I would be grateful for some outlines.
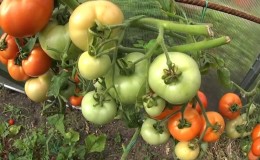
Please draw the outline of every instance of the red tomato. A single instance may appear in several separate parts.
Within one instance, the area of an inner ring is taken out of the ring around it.
[[[233,93],[227,93],[223,95],[220,100],[219,103],[218,109],[221,115],[226,118],[232,120],[230,119],[234,119],[240,115],[240,111],[242,107],[242,103],[240,97],[237,95]]]
[[[6,66],[8,62],[8,60],[4,58],[0,55],[0,62]]]
[[[165,108],[161,113],[161,114],[155,117],[152,118],[158,120],[163,120],[164,119],[168,116],[174,113],[174,112],[178,112],[176,111],[180,110],[180,106],[174,106],[171,108],[165,107]]]
[[[15,122],[14,119],[9,119],[8,123],[11,127],[12,124],[13,126]]]
[[[188,107],[186,107],[186,108],[183,115],[185,115],[182,117],[182,112],[179,112],[171,117],[168,122],[168,127],[169,131],[173,137],[179,141],[189,141],[195,138],[199,133],[201,129],[201,123],[202,123],[200,115],[195,109]]]
[[[212,111],[207,111],[206,114],[211,125],[213,125],[213,127],[208,127],[203,138],[203,141],[208,142],[214,142],[218,140],[224,131],[225,127],[225,123],[224,119],[220,113]],[[206,128],[206,121],[204,116],[202,115],[201,114],[202,124],[202,130],[201,128],[200,135],[201,135]]]
[[[31,77],[27,75],[24,71],[22,67],[22,66],[19,65],[15,63],[15,59],[9,59],[7,64],[7,68],[8,72],[13,79],[17,81],[25,81]]]
[[[0,14],[1,28],[2,28],[4,32],[15,37],[26,37],[34,35],[38,32],[42,30],[48,22],[52,14],[52,12],[54,8],[54,0],[3,0],[3,1],[0,7]]]
[[[252,153],[256,156],[260,156],[260,138],[256,138],[258,139],[253,140],[253,142],[251,146]]]
[[[13,59],[18,55],[19,51],[18,47],[15,41],[15,38],[12,36],[8,35],[5,33],[1,36],[0,43],[0,54],[3,58],[8,59]],[[24,40],[20,39],[21,42]]]
[[[37,77],[45,73],[49,70],[51,66],[52,60],[43,50],[40,46],[36,45],[33,49],[30,54],[27,58],[27,59],[22,60],[22,66],[24,70],[24,72],[28,75],[32,77]]]
[[[206,109],[208,105],[207,97],[206,96],[202,91],[198,91],[197,93],[198,97],[200,100],[204,108]],[[195,109],[199,112],[197,113],[201,113],[201,108],[198,102],[196,102],[195,107]],[[188,107],[192,107],[193,103],[194,102],[190,102],[189,104],[188,102]]]
[[[260,124],[258,124],[255,126],[254,127],[251,134],[252,140],[254,140],[258,138],[260,138]]]
[[[251,149],[248,153],[247,158],[248,156],[248,160],[259,160],[259,157],[253,154]]]
[[[83,98],[83,96],[71,96],[69,99],[70,104],[74,106],[81,106],[81,102]]]
[[[76,84],[78,84],[80,81],[78,73],[76,73],[73,79]]]

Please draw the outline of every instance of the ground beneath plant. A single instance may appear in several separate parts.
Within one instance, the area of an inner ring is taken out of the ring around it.
[[[104,152],[100,153],[94,153],[89,155],[88,160],[96,160],[100,159],[111,160],[119,160],[122,154],[122,145],[127,145],[135,131],[135,129],[127,128],[124,123],[120,120],[116,120],[108,125],[100,126],[96,126],[91,124],[86,121],[82,115],[80,110],[76,109],[66,109],[66,128],[71,128],[80,133],[81,137],[87,136],[88,134],[93,133],[98,135],[104,132],[107,136],[107,141],[106,146]],[[41,115],[42,105],[31,101],[23,94],[7,89],[2,88],[0,91],[0,116],[2,116],[1,120],[7,121],[10,115],[5,115],[1,114],[3,110],[3,105],[11,105],[16,107],[20,109],[21,113],[17,113],[23,115],[15,122],[18,124],[34,128],[40,127],[46,123],[45,116]],[[164,145],[157,146],[153,146],[146,144],[140,136],[137,142],[127,158],[130,160],[174,160],[172,153],[173,147],[172,141],[170,141]],[[204,159],[211,160],[232,159],[236,160],[243,159],[237,141],[221,138],[217,143],[211,143]]]

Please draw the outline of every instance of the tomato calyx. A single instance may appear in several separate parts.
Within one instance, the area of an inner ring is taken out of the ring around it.
[[[158,96],[157,95],[152,93],[149,93],[147,94],[142,97],[143,102],[146,103],[148,108],[152,108],[153,106],[157,106],[158,105],[158,101],[157,103],[156,99]]]
[[[160,134],[163,134],[164,130],[164,128],[158,120],[157,122],[153,124],[154,129]]]
[[[180,77],[182,73],[175,64],[171,64],[169,68],[167,69],[165,69],[163,70],[164,74],[162,77],[162,80],[163,78],[165,84],[172,84],[170,83],[178,81],[179,75]]]
[[[212,130],[216,133],[221,129],[221,125],[218,123],[214,123],[216,124],[211,125]]]
[[[0,49],[1,51],[5,50],[8,46],[7,45],[6,39],[8,35],[9,34],[5,34],[4,38],[0,41]]]
[[[239,105],[235,104],[234,104],[230,106],[229,109],[232,113],[235,112],[239,111],[241,108]]]
[[[96,92],[93,94],[93,98],[97,103],[93,105],[94,107],[100,105],[102,107],[104,103],[110,101],[109,99],[106,99],[106,97],[105,93],[100,93]]]
[[[123,75],[127,76],[133,74],[134,74],[135,70],[135,66],[133,62],[124,60],[123,58],[119,59],[117,61],[118,68],[119,66],[120,74]]]
[[[179,120],[178,128],[180,129],[187,128],[191,127],[191,123],[187,120],[184,118],[183,118]]]
[[[198,145],[199,140],[196,138],[194,139],[190,141],[189,140],[188,147],[192,150],[194,150],[199,147],[199,143]]]

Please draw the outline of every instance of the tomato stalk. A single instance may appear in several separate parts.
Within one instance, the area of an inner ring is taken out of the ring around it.
[[[136,128],[135,132],[131,139],[126,148],[123,146],[123,153],[120,159],[121,160],[126,160],[128,155],[136,143],[140,134],[141,128],[139,127],[137,128]]]
[[[77,0],[59,0],[59,2],[63,4],[72,10],[72,11],[77,8],[80,4]]]
[[[200,25],[191,25],[185,24],[175,23],[171,21],[164,20],[152,18],[142,18],[133,22],[132,26],[140,26],[144,27],[148,25],[157,27],[158,28],[162,27],[165,29],[174,31],[179,33],[183,33],[195,35],[213,36],[214,34],[212,30],[211,29],[211,25],[206,24]]]

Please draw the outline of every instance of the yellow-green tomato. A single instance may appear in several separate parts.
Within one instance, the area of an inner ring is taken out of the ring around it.
[[[124,16],[120,8],[112,2],[103,0],[98,0],[100,1],[88,1],[79,5],[72,13],[69,20],[69,33],[73,43],[82,50],[87,51],[90,43],[91,43],[93,36],[94,35],[90,34],[89,29],[94,26],[97,22],[102,25],[111,25],[120,24],[124,21]],[[109,38],[112,38],[118,36],[118,31],[120,30],[112,30]]]
[[[26,81],[24,86],[25,92],[29,99],[30,99],[35,102],[42,102],[46,100],[47,98],[47,93],[49,89],[51,81],[52,75],[53,75],[52,71],[49,71],[44,74],[40,76],[35,78],[31,78]]]
[[[149,68],[149,75],[148,80],[150,88],[159,96],[166,100],[168,102],[172,104],[181,104],[189,102],[197,93],[200,87],[201,83],[201,76],[199,68],[195,60],[187,54],[178,52],[169,52],[168,54],[172,64],[170,71],[167,62],[166,55],[162,54],[156,57],[151,64]]]
[[[143,102],[143,105],[145,110],[149,116],[154,117],[155,117],[161,114],[161,113],[164,109],[166,104],[166,101],[160,97],[156,96],[158,97],[156,97],[149,99],[145,102]]]
[[[158,145],[166,143],[169,139],[170,138],[170,134],[166,126],[166,123],[163,123],[159,125],[157,130],[155,126],[157,122],[157,121],[153,119],[147,118],[143,123],[141,129],[141,133],[140,133],[144,141],[151,145]]]
[[[193,149],[194,148],[189,147],[189,143],[191,142],[188,141],[182,141],[178,142],[174,149],[175,155],[176,155],[178,159],[183,160],[195,160],[198,156],[200,151],[200,147],[198,146]]]
[[[107,73],[111,66],[111,61],[109,56],[107,55],[103,55],[98,57],[92,56],[87,51],[80,55],[80,56],[78,60],[78,66],[79,72],[82,77],[87,80],[93,80],[98,78],[101,77]]]
[[[108,123],[112,121],[116,115],[117,111],[117,106],[114,100],[110,95],[106,94],[104,95],[102,103],[98,100],[96,94],[98,92],[93,91],[89,91],[83,98],[81,104],[82,113],[86,120],[98,125],[103,125]]]
[[[58,25],[58,23],[54,21],[51,21],[39,34],[39,41],[42,48],[46,53],[47,55],[53,59],[58,60],[62,60],[63,57],[68,46],[69,46],[68,50],[67,51],[67,58],[65,55],[64,59],[67,60],[75,58],[79,58],[78,57],[82,52],[81,50],[74,45],[71,41],[68,30],[68,24],[64,25]]]

